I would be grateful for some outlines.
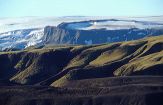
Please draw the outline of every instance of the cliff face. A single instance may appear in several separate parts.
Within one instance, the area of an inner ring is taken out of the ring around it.
[[[85,30],[81,30],[71,29],[67,27],[70,24],[68,23],[62,23],[57,27],[49,26],[45,27],[44,31],[44,35],[43,39],[44,43],[49,44],[80,44],[84,45],[97,44],[106,43],[117,42],[126,41],[135,40],[150,36],[155,36],[163,34],[163,30],[161,29],[140,29],[136,28],[126,29],[113,30],[101,29]]]
[[[23,26],[16,30],[11,26],[12,30],[2,33],[0,33],[0,51],[9,51],[20,50],[33,46],[41,46],[45,44],[77,44],[88,45],[95,44],[108,43],[126,41],[135,40],[146,37],[151,36],[155,36],[163,34],[163,26],[162,22],[157,20],[153,21],[146,19],[146,21],[141,21],[128,19],[124,20],[111,19],[103,20],[104,19],[98,20],[91,20],[91,18],[90,17],[87,21],[81,20],[80,19],[75,21],[72,20],[70,21],[62,19],[62,21],[53,26],[47,26],[48,24],[42,27],[34,28],[33,27],[29,25],[31,28],[24,29]],[[54,19],[55,20],[51,23],[59,22]],[[38,25],[33,25],[36,26]],[[58,27],[53,27],[56,26]]]
[[[46,28],[45,26],[44,33],[43,42],[45,42],[47,44],[77,44],[75,43],[78,39],[78,35],[80,32],[81,31],[72,30],[68,30],[56,27],[51,26],[47,26]]]

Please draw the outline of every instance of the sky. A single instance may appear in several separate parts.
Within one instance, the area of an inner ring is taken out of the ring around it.
[[[0,0],[0,17],[16,17],[35,16],[42,16],[46,17],[53,16],[150,16],[163,15],[163,0]]]

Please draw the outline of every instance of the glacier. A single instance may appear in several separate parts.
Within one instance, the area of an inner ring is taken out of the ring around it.
[[[70,23],[66,27],[67,29],[76,30],[92,30],[99,29],[112,30],[129,29],[133,28],[142,29],[163,29],[163,16],[135,17],[97,17],[89,17],[85,16],[79,17],[71,16],[69,17],[30,17],[10,18],[0,18],[0,50],[11,49],[9,48],[22,49],[27,48],[31,46],[40,45],[44,44],[43,43],[44,31],[44,27],[49,26],[57,26],[62,23]],[[92,44],[92,40],[86,40],[85,43],[88,44]],[[137,35],[141,35],[144,33],[140,33]],[[110,40],[109,38],[108,36],[108,40]],[[98,20],[103,20],[101,21]]]

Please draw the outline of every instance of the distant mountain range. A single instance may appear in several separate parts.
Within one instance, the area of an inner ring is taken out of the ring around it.
[[[11,50],[18,50],[30,47],[31,46],[42,46],[50,44],[65,44],[86,45],[117,42],[125,41],[134,40],[150,36],[154,36],[163,34],[163,22],[162,20],[163,16],[158,16],[156,17],[102,17],[49,17],[45,18],[41,17],[32,17],[16,18],[12,18],[0,19],[0,50],[6,51]]]

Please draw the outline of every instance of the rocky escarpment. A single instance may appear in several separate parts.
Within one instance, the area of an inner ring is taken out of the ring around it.
[[[135,40],[150,36],[155,36],[163,34],[163,32],[162,28],[153,28],[141,29],[137,28],[121,29],[108,30],[104,28],[98,29],[92,29],[88,30],[76,29],[73,28],[69,25],[75,24],[79,24],[81,28],[83,23],[87,25],[85,26],[89,26],[91,24],[86,22],[92,22],[90,21],[83,21],[85,22],[63,23],[61,24],[56,27],[50,26],[45,27],[44,29],[44,33],[43,42],[47,44],[80,44],[85,45],[106,43],[117,42],[126,41]],[[79,26],[74,26],[77,27]],[[93,27],[92,25],[91,27]]]
[[[42,46],[46,44],[54,44],[52,45],[61,44],[88,45],[95,44],[108,43],[126,41],[134,40],[139,39],[150,36],[155,36],[163,34],[163,26],[162,21],[160,21],[161,17],[156,18],[156,21],[153,16],[152,18],[151,16],[152,20],[148,17],[141,19],[141,18],[133,20],[129,18],[124,18],[123,20],[119,19],[109,19],[91,18],[91,17],[80,19],[76,17],[71,20],[70,18],[64,18],[57,20],[50,21],[51,25],[54,24],[54,26],[46,26],[49,24],[45,24],[41,27],[38,25],[37,20],[33,20],[33,22],[29,26],[23,23],[22,22],[22,27],[12,27],[17,24],[14,23],[8,27],[10,29],[7,31],[3,31],[5,32],[0,33],[0,51],[13,51],[20,50],[33,46]],[[37,23],[36,27],[30,26],[34,23],[35,25],[35,21]],[[28,28],[23,28],[24,26],[28,26]],[[4,30],[7,28],[5,26]],[[93,19],[95,20],[90,20]],[[42,22],[41,20],[40,23]],[[53,27],[56,26],[58,27]]]

